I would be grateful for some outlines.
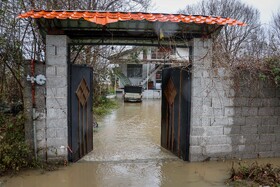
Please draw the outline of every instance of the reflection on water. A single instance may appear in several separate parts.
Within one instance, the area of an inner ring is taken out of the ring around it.
[[[94,134],[94,150],[77,163],[73,164],[68,167],[62,168],[57,171],[40,174],[40,171],[31,171],[25,172],[16,177],[10,178],[4,183],[0,181],[0,186],[11,187],[77,187],[98,186],[103,187],[132,186],[141,187],[145,186],[152,187],[162,186],[166,187],[189,186],[201,187],[206,186],[225,186],[224,181],[228,176],[232,161],[220,162],[215,161],[199,163],[190,163],[181,161],[167,151],[160,148],[160,101],[144,100],[143,103],[128,103],[122,104],[120,108],[100,121],[98,130]],[[270,163],[280,165],[280,159],[258,159],[259,163]],[[247,162],[252,162],[255,160],[247,160]]]
[[[99,122],[99,127],[94,134],[94,147],[93,151],[82,159],[82,161],[115,161],[136,160],[159,159],[168,158],[177,159],[173,155],[160,147],[160,135],[161,105],[160,100],[145,100],[141,103],[122,103],[120,108],[100,121]]]

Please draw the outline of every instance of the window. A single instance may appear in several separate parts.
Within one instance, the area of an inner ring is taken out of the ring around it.
[[[127,64],[127,77],[130,78],[136,77],[138,78],[142,78],[142,64]]]

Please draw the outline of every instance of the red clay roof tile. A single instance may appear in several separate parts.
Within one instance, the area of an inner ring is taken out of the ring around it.
[[[41,18],[50,19],[75,19],[73,20],[81,19],[98,24],[103,25],[120,21],[127,21],[134,20],[138,21],[142,20],[146,20],[150,22],[168,22],[166,21],[173,22],[193,23],[200,24],[204,24],[202,23],[208,24],[229,25],[234,26],[232,25],[246,26],[246,24],[237,20],[229,18],[214,17],[210,16],[193,15],[173,14],[151,13],[145,13],[123,12],[107,12],[85,11],[48,11],[42,10],[36,11],[32,10],[30,11],[19,15],[18,18],[30,18],[37,19]]]

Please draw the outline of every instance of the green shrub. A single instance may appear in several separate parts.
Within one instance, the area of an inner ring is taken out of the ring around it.
[[[99,97],[95,99],[93,107],[93,113],[98,116],[103,116],[109,113],[112,109],[116,109],[118,106],[118,104],[116,100],[112,99],[108,99],[105,97]]]
[[[24,124],[25,118],[21,113],[16,116],[6,115],[0,113],[0,174],[5,172],[10,171],[16,172],[23,168],[25,168],[33,165],[33,161],[31,151],[25,142]]]

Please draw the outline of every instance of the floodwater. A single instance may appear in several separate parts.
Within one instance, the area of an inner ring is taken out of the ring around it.
[[[228,177],[232,161],[219,162],[215,161],[196,163],[183,162],[164,149],[160,147],[160,111],[161,109],[159,100],[145,100],[141,103],[121,103],[121,107],[104,118],[99,120],[99,126],[94,133],[94,150],[78,162],[62,168],[56,171],[43,173],[37,170],[24,172],[15,177],[9,178],[0,178],[0,186],[9,187],[86,187],[90,186],[103,187],[156,187],[160,186],[167,187],[193,186],[197,187],[222,186],[226,186],[224,182]],[[269,162],[276,165],[280,163],[280,159],[259,159],[258,163],[265,163]],[[245,162],[252,162],[255,160],[248,160]]]

